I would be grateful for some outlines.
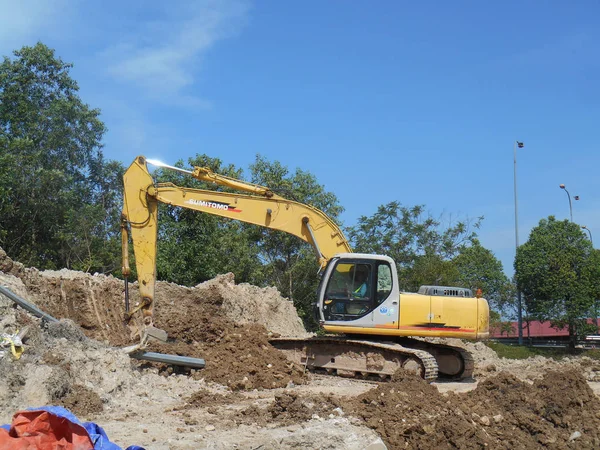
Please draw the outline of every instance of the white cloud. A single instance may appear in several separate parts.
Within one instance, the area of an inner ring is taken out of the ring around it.
[[[0,55],[11,55],[13,50],[41,41],[56,51],[56,56],[74,64],[71,74],[81,87],[80,94],[85,102],[102,110],[102,117],[109,129],[104,139],[106,156],[130,161],[137,154],[150,152],[154,154],[171,146],[174,139],[180,135],[176,124],[166,120],[165,106],[192,108],[207,108],[211,105],[203,96],[198,84],[207,52],[215,49],[219,42],[238,35],[246,25],[251,0],[184,0],[173,2],[144,0],[93,2],[83,2],[79,0],[0,0]]]
[[[179,2],[177,11],[163,11],[161,20],[138,23],[124,41],[103,52],[106,60],[111,61],[107,72],[118,81],[131,84],[144,90],[145,94],[155,100],[159,99],[167,103],[187,106],[208,107],[209,103],[191,94],[186,89],[192,85],[201,66],[202,56],[220,40],[236,35],[244,25],[248,9],[247,4],[235,1],[208,1],[194,3],[182,8]]]
[[[45,38],[59,27],[59,23],[66,19],[68,11],[63,0],[50,1],[44,0],[0,0],[0,55],[9,56],[13,50],[20,48],[24,45],[31,45]]]

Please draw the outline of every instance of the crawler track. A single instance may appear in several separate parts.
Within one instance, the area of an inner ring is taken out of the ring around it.
[[[438,376],[438,367],[435,357],[425,350],[406,347],[395,343],[388,343],[349,339],[342,337],[323,337],[310,339],[280,338],[270,339],[271,345],[285,352],[289,359],[313,371],[324,371],[342,376],[366,378],[388,379],[398,368],[403,368],[417,372],[427,381],[434,381]]]
[[[401,338],[397,341],[402,345],[411,348],[418,349],[430,353],[436,360],[438,367],[438,374],[440,378],[458,380],[472,377],[474,369],[474,361],[472,356],[468,351],[463,348],[449,345],[429,342],[417,339],[405,338]]]

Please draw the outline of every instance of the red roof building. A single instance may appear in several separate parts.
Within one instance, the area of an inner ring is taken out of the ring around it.
[[[540,338],[553,338],[562,339],[569,336],[568,327],[566,326],[562,329],[557,329],[552,327],[549,321],[542,322],[536,321],[529,322],[529,328],[527,322],[523,321],[523,337]],[[512,327],[512,331],[508,333],[507,332],[501,333],[500,327],[490,327],[490,337],[495,339],[510,338],[518,338],[518,322],[511,322]],[[588,323],[592,324],[594,319],[587,319]]]

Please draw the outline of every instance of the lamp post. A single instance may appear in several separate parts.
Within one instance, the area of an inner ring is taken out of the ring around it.
[[[514,144],[514,193],[515,215],[515,239],[516,251],[519,246],[518,223],[518,212],[517,189],[517,148],[523,148],[524,146],[523,142],[515,141]],[[517,287],[518,307],[518,341],[519,345],[523,345],[522,315],[522,298],[520,290]]]
[[[593,322],[598,330],[598,299],[596,299],[594,303],[594,315]],[[591,230],[586,226],[582,224],[581,228],[587,231],[589,235],[591,244],[593,249],[593,242]]]
[[[567,194],[569,202],[570,214],[570,221],[573,222],[572,207],[571,197],[569,193],[564,184],[560,184],[559,187],[564,190]],[[581,198],[578,196],[573,196],[574,200],[578,200]]]
[[[590,240],[593,247],[593,242],[591,230],[587,227],[587,226],[583,225],[580,227],[585,230],[589,233]]]

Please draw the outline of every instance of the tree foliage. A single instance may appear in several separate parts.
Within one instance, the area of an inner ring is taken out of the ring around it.
[[[491,308],[497,311],[503,310],[514,302],[515,291],[514,286],[509,280],[503,271],[502,263],[497,259],[491,251],[483,247],[478,239],[473,239],[471,246],[462,248],[460,252],[452,261],[457,273],[455,284],[461,286],[469,288],[473,290],[481,289],[484,297],[488,300]]]
[[[524,295],[529,315],[537,320],[550,321],[552,325],[561,328],[568,325],[571,342],[574,346],[576,337],[584,332],[586,322],[600,293],[600,253],[595,250],[578,225],[567,220],[559,221],[552,216],[544,219],[533,229],[527,242],[518,248],[515,260],[516,283]]]
[[[0,244],[8,254],[26,264],[44,268],[66,267],[87,270],[109,271],[118,266],[113,240],[118,230],[120,164],[105,162],[101,152],[101,141],[106,129],[99,117],[101,112],[85,104],[78,95],[78,85],[70,75],[72,65],[55,56],[54,51],[42,43],[13,52],[14,58],[6,57],[0,65]]]
[[[161,203],[159,207],[159,232],[157,266],[158,278],[186,285],[194,285],[213,278],[220,273],[234,272],[237,282],[251,282],[259,285],[263,280],[262,271],[257,243],[253,241],[251,228],[240,222],[179,207],[166,205]],[[158,182],[170,182],[182,187],[220,191],[232,191],[193,178],[187,175],[167,169],[159,169],[155,175]],[[188,166],[208,167],[216,173],[240,179],[243,179],[243,171],[233,165],[224,165],[220,159],[201,154],[187,160]],[[182,160],[175,164],[180,167],[186,167]]]
[[[397,200],[384,205],[379,206],[375,214],[369,217],[361,216],[357,224],[348,229],[348,237],[355,251],[388,255],[396,261],[399,280],[402,289],[415,290],[422,284],[440,285],[453,283],[459,275],[451,260],[471,244],[476,237],[475,229],[479,228],[482,218],[475,221],[453,221],[451,217],[444,222],[443,216],[437,219],[426,213],[423,204],[411,207],[402,206]]]

